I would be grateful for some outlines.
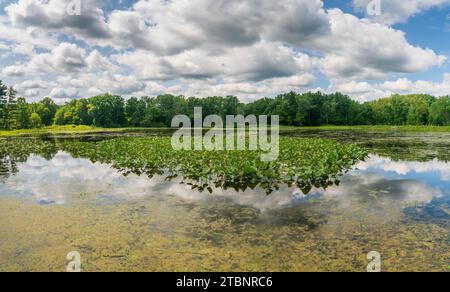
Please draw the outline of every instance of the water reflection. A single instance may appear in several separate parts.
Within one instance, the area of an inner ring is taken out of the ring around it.
[[[392,131],[388,132],[384,131],[377,132],[361,131],[348,131],[304,130],[297,130],[291,131],[281,131],[281,134],[292,136],[301,137],[329,138],[346,143],[356,143],[371,150],[372,153],[384,156],[399,161],[429,161],[435,159],[446,162],[450,161],[450,153],[449,149],[450,139],[450,133],[446,132],[438,133],[428,132],[430,133]]]
[[[45,204],[53,203],[60,204],[64,204],[75,199],[93,195],[118,200],[141,197],[157,190],[159,182],[143,177],[134,176],[126,177],[119,173],[108,165],[99,163],[93,163],[86,159],[73,158],[70,154],[60,151],[51,159],[47,159],[37,155],[31,155],[26,161],[15,164],[17,169],[15,173],[5,181],[0,189],[0,195],[18,195],[22,197],[32,197],[38,202]]]
[[[15,159],[9,156],[5,156],[7,157],[0,157],[0,178],[3,177],[9,177],[12,173],[13,175],[17,173],[18,173],[17,162]]]
[[[25,162],[3,163],[13,175],[4,179],[0,189],[0,195],[17,196],[24,198],[31,198],[41,204],[67,204],[88,197],[96,197],[115,202],[152,196],[176,196],[188,202],[200,202],[210,204],[226,204],[234,206],[246,206],[262,212],[305,205],[318,200],[333,201],[336,208],[344,209],[361,208],[364,204],[370,211],[380,207],[383,212],[377,211],[382,216],[386,216],[386,210],[394,207],[398,209],[405,208],[418,203],[427,204],[449,195],[450,185],[450,164],[436,160],[421,162],[394,161],[388,158],[372,155],[365,161],[358,164],[355,169],[342,177],[339,186],[331,186],[327,188],[312,188],[308,196],[297,188],[284,186],[267,197],[265,190],[259,188],[238,192],[231,189],[226,190],[214,188],[212,194],[198,192],[186,184],[182,184],[180,179],[167,180],[162,175],[149,179],[145,176],[129,175],[125,177],[107,164],[95,163],[83,158],[74,158],[68,153],[59,151],[50,160],[37,155],[31,155]]]
[[[417,177],[421,175],[435,176],[439,176],[439,179],[443,181],[450,181],[450,163],[441,161],[434,159],[430,161],[425,162],[407,161],[395,161],[390,158],[382,157],[377,155],[373,155],[365,161],[358,164],[357,168],[364,170],[373,171],[377,171],[390,172],[395,173],[401,176],[410,177]]]
[[[375,151],[367,160],[356,165],[355,169],[340,178],[340,184],[326,188],[312,188],[307,196],[300,189],[283,186],[268,197],[262,188],[242,192],[214,188],[212,194],[198,192],[176,178],[169,182],[162,176],[156,176],[152,179],[132,174],[126,177],[107,164],[95,163],[83,158],[74,158],[68,153],[56,150],[55,141],[51,140],[40,148],[40,153],[30,155],[25,143],[9,152],[0,148],[0,200],[0,238],[0,264],[0,270],[37,270],[58,269],[68,250],[81,250],[92,270],[217,270],[290,270],[354,270],[363,271],[366,265],[365,256],[369,250],[378,250],[384,255],[386,270],[444,270],[448,268],[450,219],[450,163],[433,155],[427,160],[401,159],[387,148]],[[22,204],[22,200],[28,200],[33,204]],[[408,151],[415,153],[412,146]]]

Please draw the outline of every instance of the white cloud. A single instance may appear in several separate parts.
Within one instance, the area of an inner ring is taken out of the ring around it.
[[[333,87],[340,87],[346,92],[368,96],[368,92],[380,94],[397,89],[406,89],[409,84],[386,83],[384,87],[371,85],[367,79],[385,79],[389,73],[412,73],[425,71],[444,62],[446,58],[430,50],[411,45],[402,31],[347,14],[338,9],[325,10],[321,0],[250,0],[246,1],[230,0],[140,0],[125,10],[104,11],[102,1],[94,0],[83,1],[81,16],[66,14],[68,0],[19,0],[6,8],[6,16],[0,16],[1,43],[12,53],[22,55],[18,62],[3,68],[2,74],[21,81],[33,78],[52,80],[57,83],[47,89],[53,94],[63,96],[75,93],[85,95],[107,91],[127,95],[148,94],[167,91],[203,95],[219,94],[223,95],[236,94],[244,100],[290,90],[301,90],[312,85],[316,79],[314,75],[319,69],[331,82]],[[416,83],[419,88],[426,87],[426,83]]]
[[[49,95],[50,96],[53,98],[59,99],[70,98],[75,98],[79,97],[79,93],[78,89],[74,88],[66,88],[56,87],[52,89]]]
[[[93,39],[108,38],[108,33],[104,19],[103,10],[100,9],[101,1],[97,0],[82,0],[82,11],[81,15],[70,15],[67,13],[68,7],[72,0],[20,0],[4,8],[11,20],[13,25],[19,27],[32,27],[45,29],[49,31],[57,31]]]
[[[48,88],[49,84],[48,82],[41,80],[26,80],[16,86],[16,90],[23,91],[29,89],[44,89]]]
[[[411,73],[424,71],[438,65],[442,65],[446,58],[438,55],[429,49],[424,49],[410,45],[407,41],[403,32],[394,29],[386,26],[359,19],[352,15],[344,13],[337,9],[329,11],[332,33],[329,37],[319,38],[316,41],[317,48],[326,52],[325,56],[321,61],[320,66],[324,73],[331,78],[350,78],[355,79],[378,78],[384,77],[386,73],[391,72]]]
[[[116,61],[136,70],[138,75],[143,79],[151,79],[155,80],[162,79],[186,78],[199,79],[220,77],[232,80],[246,80],[259,81],[279,77],[287,77],[292,76],[300,72],[310,72],[312,68],[312,63],[309,56],[295,52],[291,49],[284,46],[271,43],[260,42],[249,47],[237,47],[224,50],[218,54],[213,55],[206,51],[200,50],[185,51],[177,55],[161,57],[141,51],[133,52],[115,56]]]
[[[438,173],[441,180],[446,181],[450,181],[450,165],[448,162],[440,161],[436,159],[431,161],[425,162],[401,161],[395,161],[389,158],[386,158],[375,155],[373,155],[364,161],[359,163],[356,168],[363,170],[373,170],[375,169],[382,170],[385,172],[393,172],[399,175],[404,176],[409,174],[418,173],[427,173],[434,172]]]
[[[0,15],[0,40],[4,42],[11,42],[18,46],[26,46],[34,48],[37,47],[37,48],[50,49],[57,45],[55,37],[42,30],[37,29],[32,27],[16,27],[6,15]],[[13,52],[17,53],[16,51]]]
[[[12,65],[7,67],[6,67],[2,70],[2,74],[6,75],[7,76],[21,76],[25,75],[26,71],[24,67],[20,65]]]
[[[406,22],[409,18],[421,13],[431,8],[436,7],[442,7],[446,5],[450,5],[450,0],[381,0],[381,15],[371,17],[373,20],[387,24],[393,24],[397,23]],[[353,3],[356,10],[360,11],[367,12],[367,5],[373,0],[353,0]]]
[[[390,96],[394,94],[428,94],[436,96],[445,96],[450,94],[450,74],[444,74],[442,82],[436,82],[420,80],[416,81],[412,81],[406,78],[401,78],[391,81],[386,81],[374,83],[350,81],[351,82],[346,82],[340,81],[329,86],[331,87],[321,90],[328,92],[333,92],[338,91],[342,93],[347,94],[359,101],[367,101]]]

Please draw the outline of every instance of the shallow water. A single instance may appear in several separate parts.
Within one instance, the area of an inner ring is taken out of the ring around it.
[[[449,159],[450,135],[445,133],[405,133],[305,132],[289,132],[295,136],[329,137],[345,142],[359,143],[372,151],[370,157],[341,178],[340,184],[326,189],[314,189],[306,196],[299,189],[284,187],[268,196],[264,190],[258,189],[238,193],[232,190],[213,189],[213,194],[197,192],[176,180],[168,182],[162,177],[149,178],[132,175],[124,177],[108,165],[73,157],[67,153],[60,151],[46,155],[33,155],[16,159],[5,156],[0,164],[0,271],[64,271],[67,264],[66,255],[71,251],[80,251],[83,271],[349,271],[365,271],[368,263],[366,256],[369,251],[378,251],[382,257],[382,269],[386,271],[450,271],[450,166]],[[96,140],[106,137],[83,137]]]

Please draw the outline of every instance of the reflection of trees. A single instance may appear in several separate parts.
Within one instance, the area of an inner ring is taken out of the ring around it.
[[[31,138],[30,137],[18,138],[10,138],[0,139],[0,177],[8,177],[19,172],[17,164],[22,163],[27,161],[31,155],[37,155],[47,160],[51,160],[54,158],[58,151],[64,149],[63,145],[68,141],[96,141],[105,139],[110,137],[99,137],[95,136],[72,138],[59,138],[52,135],[43,135],[43,136]]]
[[[0,139],[0,176],[4,177],[8,177],[11,175],[17,174],[19,170],[17,164],[20,163],[26,162],[32,154],[38,155],[48,160],[53,159],[58,150],[54,141],[46,141],[39,139],[25,139],[18,138],[14,139]]]
[[[17,173],[18,173],[17,162],[14,157],[8,156],[4,157],[0,157],[0,177],[8,177],[12,174],[13,175]]]

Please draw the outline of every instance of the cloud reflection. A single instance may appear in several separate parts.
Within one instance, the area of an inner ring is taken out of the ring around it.
[[[382,170],[386,172],[394,172],[399,175],[403,175],[404,176],[413,173],[417,173],[422,174],[435,172],[439,174],[440,179],[446,181],[450,181],[450,163],[441,161],[437,159],[430,161],[425,162],[403,161],[395,161],[389,158],[381,157],[377,155],[371,155],[367,160],[359,163],[356,167],[362,170]]]
[[[102,196],[119,200],[142,198],[148,196],[176,196],[188,201],[206,202],[220,198],[235,204],[249,206],[261,210],[278,209],[300,204],[319,197],[326,198],[340,202],[340,206],[349,208],[358,203],[354,198],[363,198],[374,197],[378,202],[386,205],[393,204],[406,204],[414,202],[429,203],[435,198],[444,196],[447,190],[436,185],[436,181],[448,184],[450,173],[449,164],[440,161],[420,162],[398,162],[377,156],[372,156],[364,162],[358,164],[358,170],[353,171],[344,176],[339,186],[333,186],[326,189],[313,189],[307,197],[298,189],[284,186],[267,197],[263,189],[248,190],[244,192],[237,192],[233,190],[214,189],[212,195],[207,192],[201,193],[184,184],[180,184],[180,179],[168,182],[162,177],[156,177],[149,179],[145,176],[130,175],[125,177],[107,164],[93,163],[87,159],[75,158],[64,152],[58,152],[51,161],[35,155],[30,156],[27,162],[18,164],[19,172],[15,175],[6,179],[0,187],[0,195],[33,196],[37,202],[63,204],[67,203],[78,196]],[[404,176],[412,172],[422,174],[421,179],[413,179]],[[400,177],[393,178],[389,176],[389,172],[396,172]]]

